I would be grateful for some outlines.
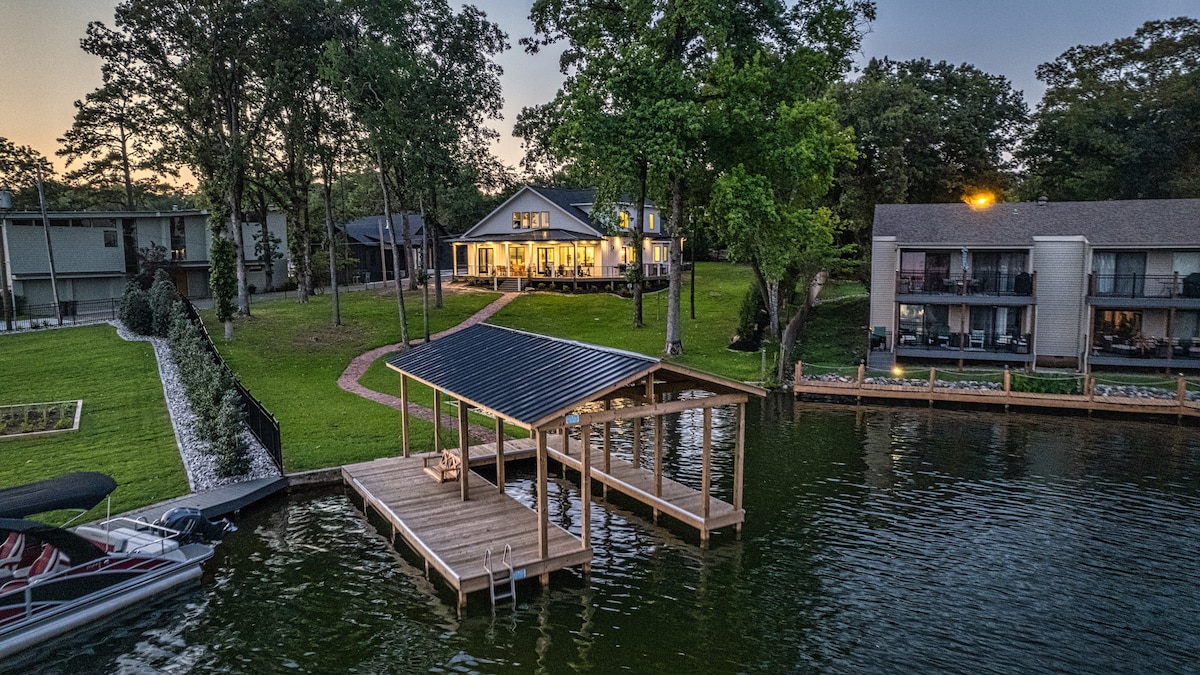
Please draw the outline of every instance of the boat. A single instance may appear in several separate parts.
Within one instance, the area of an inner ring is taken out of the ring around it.
[[[195,509],[176,509],[154,523],[112,516],[90,526],[55,527],[27,519],[31,515],[61,510],[78,510],[80,516],[110,497],[117,484],[111,477],[100,473],[73,473],[48,480],[0,490],[0,660],[120,610],[138,606],[179,585],[200,579],[202,563],[212,557],[214,550],[204,539],[218,537],[226,529],[207,522]]]

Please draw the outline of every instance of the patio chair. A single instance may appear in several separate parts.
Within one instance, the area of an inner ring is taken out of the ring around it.
[[[971,330],[969,338],[969,348],[977,348],[982,349],[984,346],[984,330]]]

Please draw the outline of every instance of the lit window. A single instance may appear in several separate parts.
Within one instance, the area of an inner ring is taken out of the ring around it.
[[[170,222],[171,260],[182,260],[186,259],[186,233],[184,219],[180,217],[171,217]]]
[[[549,227],[549,220],[550,212],[542,212],[541,225],[544,229]]]
[[[530,218],[531,215],[530,212],[522,212],[521,217],[521,227],[525,229],[529,229],[531,225]]]
[[[648,227],[649,231],[654,231],[655,227],[655,216],[652,212],[648,216]]]
[[[521,212],[513,212],[512,217],[512,228],[516,229],[521,227]]]
[[[628,212],[621,211],[620,216],[620,227],[623,229],[628,229],[630,226],[630,217]]]
[[[529,214],[530,220],[530,227],[536,229],[541,227],[540,220],[540,212],[533,212]]]
[[[653,254],[654,254],[654,262],[663,262],[663,248],[660,246],[655,246]]]

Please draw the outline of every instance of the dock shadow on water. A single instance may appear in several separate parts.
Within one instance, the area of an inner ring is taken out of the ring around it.
[[[556,573],[549,589],[522,585],[516,607],[474,601],[460,620],[438,585],[397,553],[340,491],[297,494],[243,514],[240,531],[222,543],[200,586],[146,612],[107,624],[84,639],[56,641],[31,665],[34,672],[545,672],[727,673],[742,672],[1180,672],[1195,668],[1199,645],[1200,586],[1194,576],[1200,553],[1200,430],[1169,424],[772,401],[752,405],[748,415],[745,528],[740,542],[724,533],[705,551],[678,529],[653,526],[642,512],[598,501],[592,510],[594,568],[589,580],[570,572]],[[698,480],[692,461],[698,451],[694,420],[675,417],[669,424],[665,454],[669,475],[682,482]],[[549,500],[553,521],[579,534],[577,475],[551,482]],[[728,434],[715,433],[717,496],[728,497],[733,466]],[[509,477],[509,494],[532,504],[534,483],[518,471]]]

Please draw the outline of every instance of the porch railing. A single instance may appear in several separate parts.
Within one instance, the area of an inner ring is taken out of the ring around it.
[[[1101,274],[1091,273],[1089,277],[1089,295],[1099,297],[1134,298],[1200,298],[1200,273],[1182,275],[1175,273],[1168,275],[1124,274]]]
[[[1028,355],[1032,336],[1028,333],[1023,334],[1007,331],[999,332],[979,330],[970,330],[964,333],[960,332],[916,330],[900,329],[896,343],[898,349],[908,349],[962,351],[1008,352]]]
[[[948,273],[944,272],[919,272],[902,270],[897,273],[896,288],[898,294],[949,295],[989,295],[1030,296],[1036,294],[1036,272],[989,272],[985,271]]]
[[[612,266],[586,265],[569,266],[565,265],[525,265],[479,265],[455,266],[455,276],[492,278],[562,279],[569,280],[609,280],[626,278],[630,265],[621,264]],[[643,277],[648,278],[665,277],[669,275],[670,267],[669,263],[643,263]]]

